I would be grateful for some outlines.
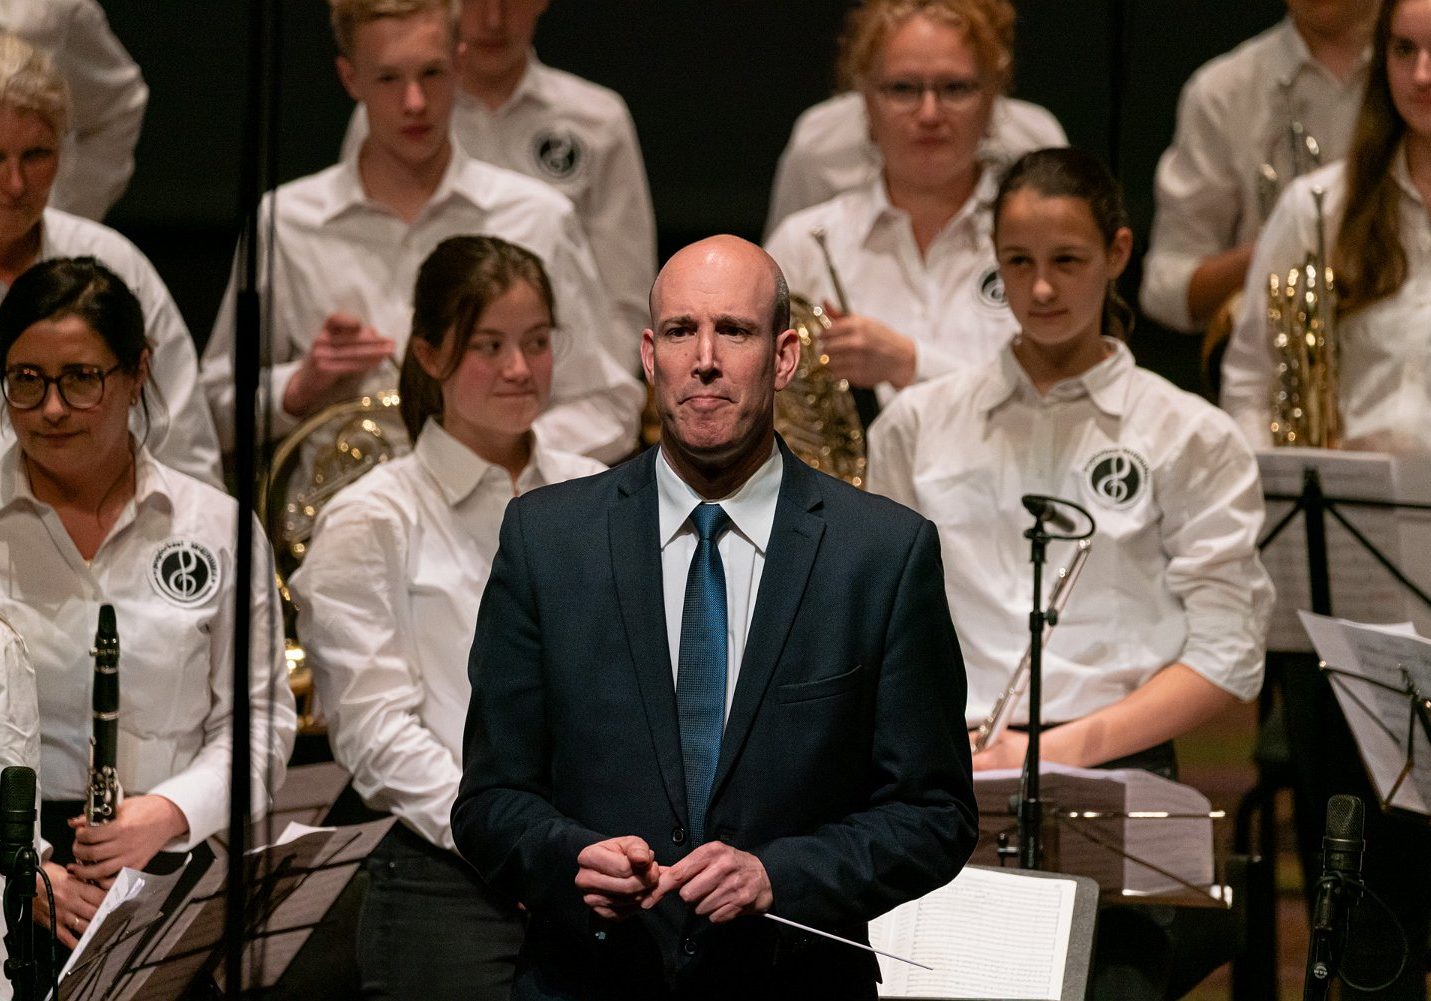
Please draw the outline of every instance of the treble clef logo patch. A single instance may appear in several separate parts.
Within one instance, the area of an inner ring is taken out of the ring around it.
[[[150,582],[156,592],[167,601],[184,608],[196,607],[210,599],[217,590],[220,582],[218,563],[212,551],[200,543],[190,540],[173,540],[162,545],[156,552],[151,563]]]
[[[1148,467],[1146,461],[1137,453],[1125,448],[1116,448],[1101,451],[1093,456],[1086,465],[1087,486],[1092,497],[1103,506],[1119,510],[1128,508],[1145,492],[1148,480]]]

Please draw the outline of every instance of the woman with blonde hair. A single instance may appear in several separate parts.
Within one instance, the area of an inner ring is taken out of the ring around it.
[[[1008,0],[865,0],[851,12],[842,44],[841,74],[860,90],[868,116],[870,133],[884,163],[880,175],[869,183],[785,218],[769,239],[767,249],[781,265],[792,291],[825,306],[835,322],[821,341],[833,374],[857,387],[877,390],[884,401],[911,383],[991,359],[1018,328],[1007,308],[992,249],[988,208],[998,183],[998,169],[981,158],[981,142],[989,131],[994,100],[1008,88],[1012,77],[1014,12]],[[821,233],[849,302],[842,305],[816,235]]]

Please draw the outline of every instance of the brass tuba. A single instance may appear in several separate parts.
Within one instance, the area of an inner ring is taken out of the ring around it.
[[[791,323],[800,340],[801,352],[799,364],[794,377],[787,387],[776,395],[775,426],[792,450],[809,465],[863,489],[866,473],[866,446],[863,428],[847,381],[834,378],[828,368],[828,357],[820,353],[819,335],[832,324],[822,308],[797,295],[791,295]]]
[[[337,492],[383,462],[411,451],[411,445],[401,418],[397,391],[387,390],[329,406],[303,421],[277,445],[259,497],[258,515],[275,550],[275,571],[284,615],[286,660],[289,682],[299,706],[299,723],[304,732],[322,732],[322,725],[314,710],[312,676],[295,629],[296,613],[286,581],[302,562],[319,513]]]
[[[1267,329],[1275,360],[1276,378],[1272,386],[1270,428],[1275,446],[1338,448],[1341,435],[1338,393],[1337,299],[1335,277],[1326,255],[1323,212],[1324,190],[1316,187],[1311,192],[1316,206],[1317,246],[1302,265],[1284,274],[1274,272],[1268,277]]]

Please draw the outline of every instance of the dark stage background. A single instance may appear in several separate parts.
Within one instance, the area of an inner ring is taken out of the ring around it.
[[[831,93],[833,60],[846,0],[555,0],[541,24],[536,46],[543,60],[617,89],[630,105],[643,146],[656,208],[662,257],[692,238],[723,230],[759,239],[775,162],[798,112]],[[242,0],[102,0],[114,30],[143,69],[152,93],[134,181],[107,221],[134,239],[155,260],[202,348],[228,274],[237,228],[247,6]],[[1105,155],[1122,179],[1141,250],[1151,218],[1153,169],[1171,136],[1178,91],[1195,67],[1276,21],[1284,6],[1273,0],[1015,0],[1019,15],[1016,94],[1052,109],[1074,143]],[[285,181],[333,163],[351,106],[336,78],[324,0],[282,0],[278,175]],[[1197,341],[1141,326],[1132,341],[1140,361],[1186,386],[1197,386]],[[1125,294],[1133,302],[1137,275],[1128,274]]]

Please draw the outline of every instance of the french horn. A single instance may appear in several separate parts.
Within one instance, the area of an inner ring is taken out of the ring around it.
[[[834,377],[829,371],[828,358],[820,350],[819,337],[833,324],[822,308],[797,295],[791,294],[791,325],[799,337],[801,350],[799,365],[790,383],[775,396],[775,426],[795,454],[811,466],[861,488],[865,485],[867,459],[865,435],[848,382]]]
[[[295,632],[296,610],[286,580],[302,564],[317,519],[324,506],[342,488],[354,482],[380,464],[411,451],[411,444],[401,419],[398,392],[389,390],[328,406],[300,423],[276,448],[259,496],[258,514],[275,552],[275,573],[283,609],[288,680],[298,702],[300,727],[306,734],[324,730],[315,710],[311,669]]]

